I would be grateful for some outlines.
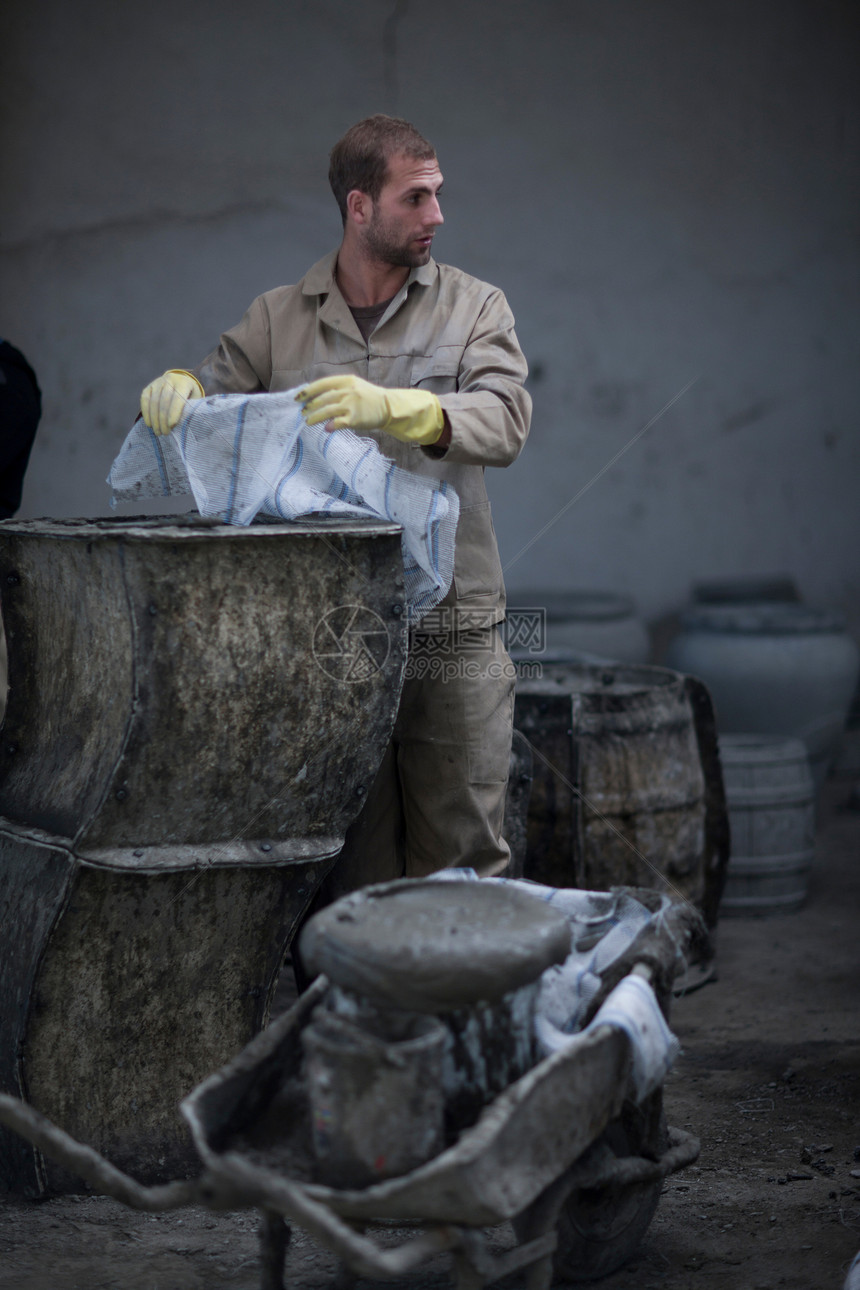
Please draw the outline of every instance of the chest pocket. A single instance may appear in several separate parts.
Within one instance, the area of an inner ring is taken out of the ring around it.
[[[438,395],[457,392],[458,384],[459,361],[455,355],[445,356],[434,355],[430,357],[418,356],[413,359],[410,380],[411,387],[419,388]]]

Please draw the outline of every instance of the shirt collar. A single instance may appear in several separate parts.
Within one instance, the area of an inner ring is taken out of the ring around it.
[[[338,251],[335,250],[326,255],[309,270],[302,280],[302,294],[307,296],[326,295],[338,290],[334,274]],[[424,286],[432,285],[437,273],[436,263],[431,256],[427,264],[412,268],[405,284],[407,288],[415,281]]]

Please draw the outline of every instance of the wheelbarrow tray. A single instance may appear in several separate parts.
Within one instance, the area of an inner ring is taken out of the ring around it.
[[[210,1173],[229,1189],[255,1193],[259,1201],[277,1208],[285,1180],[330,1212],[348,1219],[487,1226],[509,1219],[522,1212],[589,1147],[620,1112],[626,1094],[630,1055],[628,1039],[621,1031],[606,1026],[572,1037],[569,1045],[541,1062],[494,1100],[452,1146],[412,1172],[357,1190],[342,1190],[314,1183],[309,1109],[302,1083],[300,1033],[329,986],[321,976],[296,1005],[253,1040],[233,1061],[200,1084],[181,1104],[201,1158]]]
[[[358,1190],[332,1188],[315,1183],[310,1109],[304,1084],[302,1032],[330,986],[321,976],[303,997],[228,1064],[207,1078],[180,1104],[204,1168],[197,1179],[144,1188],[17,1099],[0,1095],[0,1120],[87,1181],[91,1187],[134,1207],[156,1212],[197,1203],[214,1210],[260,1209],[263,1287],[280,1286],[289,1222],[297,1223],[339,1258],[348,1273],[396,1279],[423,1265],[431,1254],[450,1250],[458,1272],[460,1290],[472,1290],[527,1266],[529,1290],[548,1290],[555,1269],[567,1279],[607,1274],[632,1254],[652,1216],[664,1178],[694,1161],[700,1146],[691,1135],[664,1126],[660,1085],[638,1107],[626,1100],[632,1052],[624,1032],[596,1022],[507,1088],[449,1148],[413,1172]],[[651,981],[666,1012],[677,957],[688,945],[696,924],[684,912],[642,932],[601,974],[602,987],[582,1021],[595,1014],[606,994],[630,971]],[[356,1229],[377,1222],[420,1227],[421,1232],[396,1249],[379,1246]],[[479,1229],[510,1219],[520,1244],[500,1258],[490,1255]]]

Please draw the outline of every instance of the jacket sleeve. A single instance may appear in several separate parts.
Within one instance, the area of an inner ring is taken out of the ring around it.
[[[258,297],[253,302],[238,325],[222,334],[218,347],[203,360],[192,372],[202,384],[206,395],[221,393],[256,393],[268,391],[271,383],[271,342],[269,315],[264,298]]]
[[[527,372],[527,364],[516,337],[513,316],[501,291],[494,291],[484,303],[463,352],[459,370],[457,392],[439,395],[440,403],[451,425],[451,443],[445,451],[427,449],[429,454],[456,463],[503,467],[514,462],[524,444],[530,427],[531,399],[523,385]]]

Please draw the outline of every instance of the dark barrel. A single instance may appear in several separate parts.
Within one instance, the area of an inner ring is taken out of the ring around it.
[[[712,712],[706,689],[693,679],[661,667],[544,663],[541,679],[521,679],[517,686],[515,724],[532,744],[534,763],[525,876],[549,885],[604,890],[618,884],[660,888],[695,903],[714,926],[728,854],[726,813]]]

